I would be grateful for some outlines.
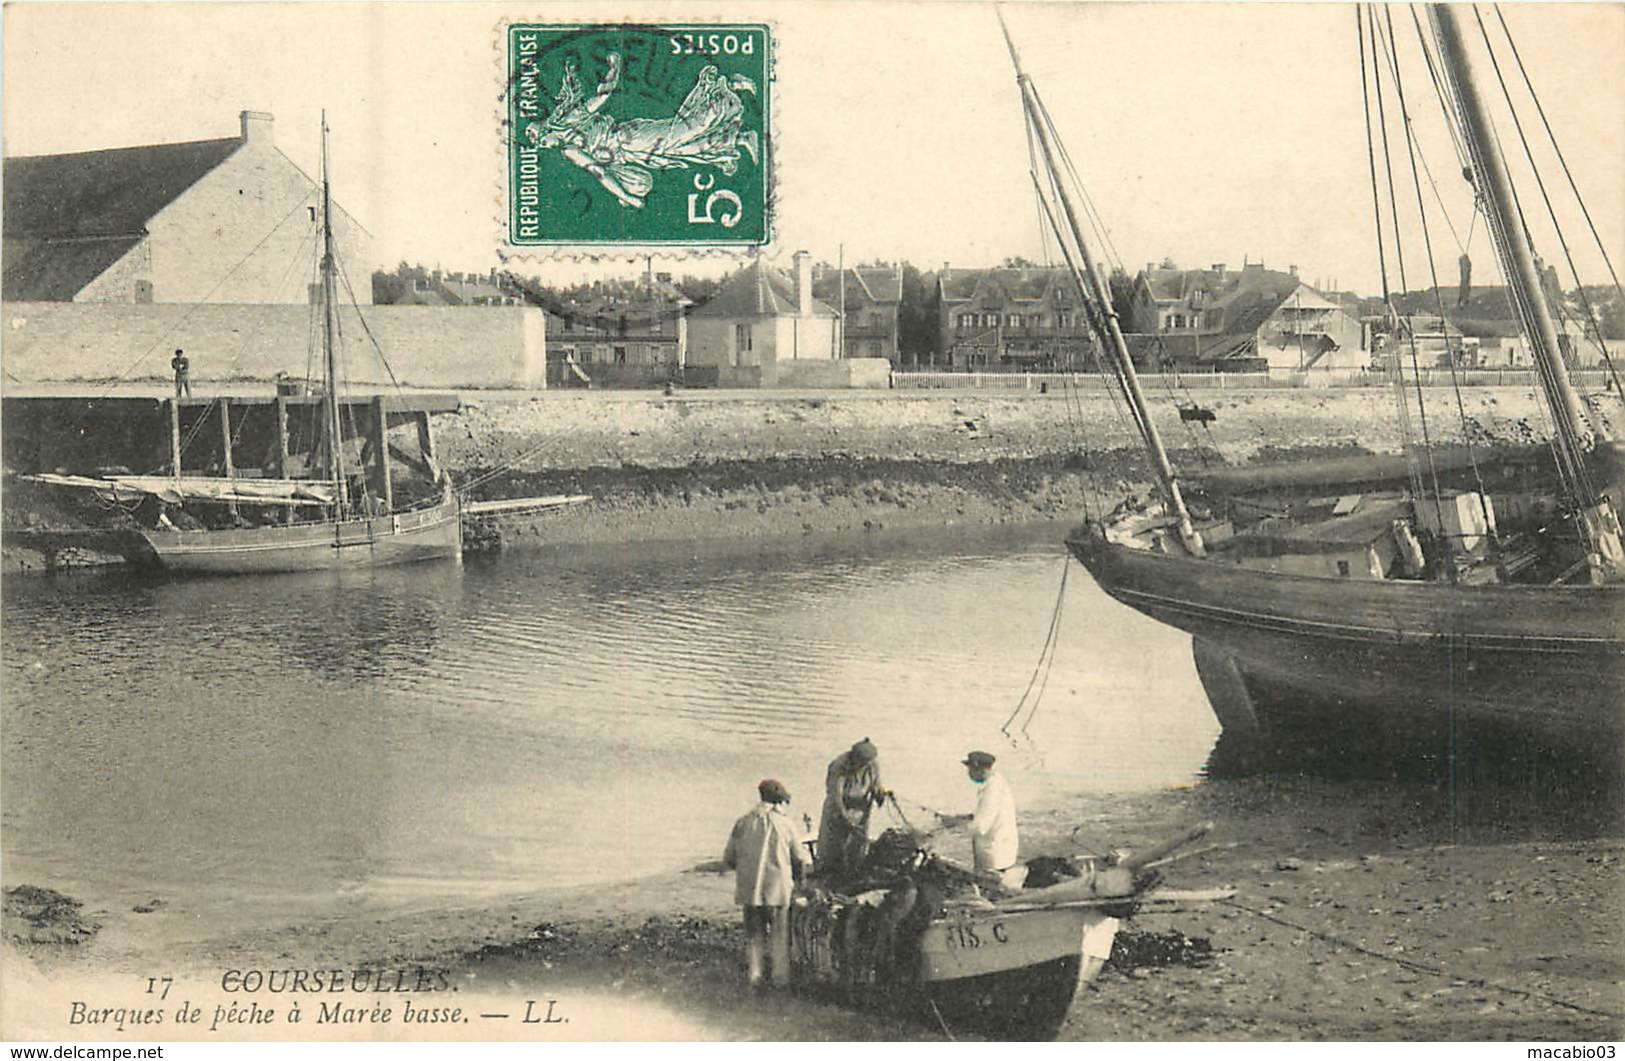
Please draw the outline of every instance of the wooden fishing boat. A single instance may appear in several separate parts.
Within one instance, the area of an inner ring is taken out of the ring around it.
[[[1231,896],[1232,890],[1172,891],[1147,867],[1171,860],[1171,853],[1203,836],[1211,826],[1203,825],[1116,863],[1106,859],[1043,860],[1066,868],[1069,875],[1045,887],[1012,889],[927,851],[924,839],[904,830],[889,830],[875,846],[891,843],[914,855],[909,863],[850,895],[815,889],[792,904],[790,925],[792,967],[796,981],[927,1006],[930,1019],[946,1027],[992,1033],[1002,1038],[1051,1039],[1065,1020],[1080,985],[1094,979],[1107,964],[1122,919],[1140,912],[1187,909]]]
[[[463,504],[436,459],[429,412],[458,407],[454,396],[340,395],[337,274],[327,162],[327,130],[324,117],[322,135],[320,308],[323,358],[321,380],[274,397],[175,398],[167,402],[170,441],[169,474],[89,476],[37,474],[19,478],[52,486],[88,490],[107,502],[134,508],[150,499],[148,521],[123,537],[139,540],[125,550],[128,559],[187,574],[282,573],[461,559],[463,538]],[[218,475],[189,474],[184,465],[183,410],[189,417],[185,438],[197,438],[207,420],[219,420]],[[391,427],[415,424],[419,453],[410,455],[391,443]],[[290,453],[290,418],[299,419],[305,446],[300,453]],[[416,472],[416,483],[397,483],[391,469],[398,459]],[[266,455],[270,467],[238,468],[243,451]],[[241,438],[247,422],[259,419],[252,440]]]
[[[1106,370],[1119,385],[1156,476],[1160,499],[1084,523],[1066,543],[1106,594],[1191,636],[1199,674],[1227,734],[1256,738],[1281,728],[1347,727],[1320,732],[1391,735],[1394,722],[1417,723],[1416,734],[1454,740],[1467,733],[1533,735],[1617,761],[1625,741],[1625,554],[1616,499],[1625,495],[1625,451],[1611,438],[1608,408],[1619,406],[1618,393],[1582,400],[1569,380],[1551,306],[1472,72],[1459,13],[1435,4],[1427,17],[1472,165],[1467,176],[1480,195],[1554,428],[1547,484],[1486,486],[1474,454],[1465,454],[1474,483],[1448,490],[1440,485],[1445,458],[1409,445],[1403,461],[1348,460],[1294,473],[1211,475],[1213,490],[1189,495],[1167,456],[1079,218],[1053,124],[1010,44],[1030,131],[1039,148],[1034,175],[1042,207],[1090,315]],[[1403,491],[1389,494],[1372,484],[1385,475],[1409,480]],[[1398,398],[1406,402],[1402,376],[1394,364]]]
[[[949,1027],[1008,1032],[1012,1037],[1053,1038],[1071,1006],[1079,986],[1097,977],[1109,957],[1120,921],[1098,909],[1078,908],[1004,910],[984,900],[949,901],[921,930],[910,969],[878,964],[870,958],[865,933],[857,933],[859,957],[854,961],[843,943],[853,919],[860,919],[883,902],[884,893],[851,899],[804,903],[791,908],[792,960],[798,980],[861,990],[909,991],[932,1006]]]
[[[460,557],[462,549],[462,517],[457,497],[448,490],[444,498],[427,506],[375,516],[245,528],[190,530],[141,530],[140,535],[152,549],[154,562],[171,571],[197,574],[277,573],[398,564]]]
[[[1625,689],[1625,595],[1617,585],[1454,584],[1424,580],[1332,578],[1270,571],[1224,562],[1221,548],[1202,559],[1116,542],[1101,524],[1089,524],[1068,537],[1067,546],[1110,597],[1193,636],[1199,676],[1227,732],[1257,734],[1294,726],[1303,715],[1346,720],[1374,731],[1396,724],[1421,735],[1444,720],[1489,722],[1499,730],[1529,730],[1565,747],[1618,746],[1622,739],[1621,689]]]

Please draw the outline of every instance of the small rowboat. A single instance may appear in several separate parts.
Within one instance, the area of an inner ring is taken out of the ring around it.
[[[855,996],[888,996],[927,1005],[945,1027],[993,1032],[1003,1038],[1052,1039],[1064,1022],[1079,986],[1095,978],[1108,961],[1121,919],[1140,911],[1169,911],[1230,897],[1232,890],[1172,891],[1161,887],[1155,874],[1142,873],[1145,863],[1202,834],[1200,829],[1118,866],[1097,866],[1087,859],[1079,865],[1080,875],[1052,886],[985,897],[977,887],[945,897],[943,881],[974,884],[979,874],[922,851],[916,866],[895,884],[851,894],[817,894],[797,898],[790,912],[791,962],[796,982],[835,986]]]

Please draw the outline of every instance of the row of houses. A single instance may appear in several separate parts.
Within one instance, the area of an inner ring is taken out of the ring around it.
[[[3,295],[6,302],[286,304],[315,299],[308,275],[318,222],[316,182],[276,148],[272,115],[243,110],[235,138],[5,160]],[[727,278],[713,296],[696,305],[664,273],[567,295],[524,290],[504,274],[424,272],[397,278],[387,301],[412,307],[542,310],[551,383],[670,374],[679,369],[758,370],[790,362],[866,360],[900,363],[903,266],[816,267],[799,251],[786,271],[758,257]],[[1301,280],[1295,267],[1280,271],[1246,260],[1240,268],[1183,269],[1149,264],[1114,296],[1134,359],[1146,368],[1254,372],[1381,367],[1398,347],[1415,348],[1426,365],[1454,362],[1473,367],[1520,367],[1529,357],[1514,328],[1467,335],[1449,319],[1409,317],[1401,334],[1352,295],[1321,291]],[[1055,267],[954,268],[946,265],[934,276],[938,337],[930,362],[951,369],[1056,369],[1087,365],[1094,341],[1086,308],[1064,268]],[[348,285],[357,302],[371,302],[371,235],[336,203],[333,223],[341,257],[364,282]],[[1570,334],[1571,353],[1584,364],[1582,335]]]

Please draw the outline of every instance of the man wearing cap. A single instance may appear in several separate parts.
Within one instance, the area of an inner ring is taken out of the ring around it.
[[[1008,888],[1020,888],[1025,878],[1025,867],[1018,864],[1019,843],[1016,806],[1010,787],[1003,777],[994,771],[995,756],[984,751],[971,751],[962,762],[972,782],[978,786],[976,809],[973,815],[959,817],[960,822],[969,819],[975,869],[995,873]]]
[[[775,986],[788,986],[790,979],[788,916],[794,883],[812,862],[799,827],[786,810],[791,798],[784,785],[776,780],[762,780],[758,787],[760,803],[735,823],[723,854],[724,863],[736,872],[735,900],[743,909],[749,983],[753,988],[762,986],[764,958],[771,954],[771,978]]]
[[[826,795],[822,810],[818,843],[820,876],[838,880],[857,871],[868,849],[870,816],[874,807],[881,805],[889,794],[881,785],[877,748],[866,736],[830,763],[826,775]]]

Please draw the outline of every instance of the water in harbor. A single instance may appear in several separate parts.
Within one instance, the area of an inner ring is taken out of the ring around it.
[[[968,810],[973,795],[958,761],[974,746],[998,753],[1024,808],[1038,809],[1078,792],[1121,793],[1186,784],[1198,776],[1218,730],[1195,677],[1188,639],[1108,600],[1076,566],[1068,579],[1058,649],[1027,741],[1016,748],[999,731],[1034,675],[1067,562],[1053,528],[1039,535],[957,533],[778,548],[771,552],[658,545],[507,554],[492,560],[329,575],[169,581],[121,576],[6,580],[3,611],[3,762],[0,791],[7,882],[47,885],[97,904],[157,897],[212,922],[292,919],[302,913],[466,900],[656,872],[718,857],[731,821],[751,805],[757,780],[776,775],[795,793],[793,809],[817,817],[825,764],[853,740],[868,735],[881,747],[885,781],[913,802],[948,811]]]

